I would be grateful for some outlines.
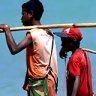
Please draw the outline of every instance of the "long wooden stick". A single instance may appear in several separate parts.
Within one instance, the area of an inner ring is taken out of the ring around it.
[[[73,27],[78,28],[83,28],[96,27],[96,23],[72,23],[74,24],[71,23],[69,24],[57,24],[43,25],[33,26],[19,27],[11,28],[11,31],[26,30],[29,30],[35,28],[51,28],[49,29],[58,28],[69,28]]]
[[[82,48],[83,50],[91,53],[96,54],[96,51],[90,49],[84,48]]]
[[[70,23],[66,24],[57,24],[43,25],[39,25],[35,26],[37,25],[33,26],[29,26],[19,27],[10,28],[11,31],[15,31],[24,30],[29,30],[35,28],[51,28],[49,29],[56,28],[69,28],[73,27],[78,28],[85,28],[96,27],[96,23]],[[2,29],[2,31],[1,34],[3,31]]]
[[[72,23],[68,24],[55,24],[45,25],[31,26],[18,27],[10,28],[11,31],[15,31],[24,30],[29,30],[35,28],[52,28],[50,29],[55,28],[69,28],[73,27],[78,28],[85,28],[96,27],[96,23]],[[84,48],[81,48],[84,50],[88,52],[96,54],[96,51]],[[3,33],[3,31],[4,30],[0,29],[1,32],[0,33]]]

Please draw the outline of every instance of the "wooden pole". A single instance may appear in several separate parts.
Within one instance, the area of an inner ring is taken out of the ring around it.
[[[84,48],[82,48],[83,50],[91,53],[96,54],[96,51],[90,49]]]
[[[93,27],[91,28],[96,27],[96,23],[72,23],[74,24],[70,23],[68,24],[55,24],[45,25],[41,25],[35,26],[37,25],[33,26],[19,27],[11,28],[12,31],[25,30],[29,30],[35,28],[51,28],[49,29],[58,28],[72,28],[70,27],[77,28],[88,28]]]
[[[78,28],[95,28],[96,27],[96,23],[70,23],[68,24],[56,24],[44,25],[40,25],[30,26],[18,27],[10,28],[11,31],[15,31],[24,30],[30,30],[36,28],[50,28],[48,29],[57,28],[73,28],[71,27]],[[81,48],[84,50],[88,52],[96,54],[96,51],[84,48]],[[3,31],[4,30],[0,29],[0,33],[3,33]]]
[[[11,31],[15,31],[24,30],[29,30],[35,28],[47,28],[51,29],[56,28],[72,28],[70,27],[79,28],[91,28],[96,27],[96,23],[69,23],[67,24],[57,24],[43,25],[38,25],[30,26],[18,27],[10,28]],[[3,31],[2,28],[1,30],[0,28],[2,34]]]

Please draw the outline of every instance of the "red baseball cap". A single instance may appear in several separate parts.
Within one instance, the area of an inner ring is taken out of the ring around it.
[[[60,34],[60,32],[54,32],[54,34],[60,37],[66,38],[67,37],[72,38],[72,39],[77,41],[81,41],[83,37],[82,38],[82,34],[81,31],[77,28],[69,28],[65,29],[65,27]]]

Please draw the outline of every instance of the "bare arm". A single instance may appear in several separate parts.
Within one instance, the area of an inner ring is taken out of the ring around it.
[[[77,94],[80,82],[80,77],[78,76],[76,76],[73,88],[72,95],[72,96],[76,96],[76,94]]]
[[[30,34],[27,34],[25,38],[18,44],[17,45],[14,39],[10,30],[10,27],[9,26],[5,24],[1,24],[0,27],[0,29],[3,29],[5,31],[6,41],[9,49],[12,55],[13,53],[13,55],[21,51],[27,47],[28,45],[32,43],[32,38]]]

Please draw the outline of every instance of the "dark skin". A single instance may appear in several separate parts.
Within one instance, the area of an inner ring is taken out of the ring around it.
[[[24,49],[28,46],[30,46],[28,45],[32,46],[32,37],[29,32],[22,41],[18,44],[17,45],[14,39],[10,30],[10,26],[9,26],[6,24],[0,24],[0,29],[3,29],[5,31],[6,41],[9,49],[11,53],[12,55],[13,53],[13,55],[18,53]],[[39,20],[35,20],[34,15],[34,13],[33,12],[29,13],[28,14],[25,10],[24,12],[24,9],[22,9],[22,16],[21,20],[23,24],[23,25],[27,26],[36,25],[41,25],[40,21]]]
[[[72,53],[73,54],[76,50],[76,48],[75,48],[73,43],[66,40],[67,41],[64,41],[61,39],[62,44],[60,45],[62,46],[60,52],[60,57],[63,58],[65,57],[65,53],[69,52],[70,50]],[[80,78],[81,77],[77,76],[76,75],[73,87],[73,90],[71,96],[76,96],[76,94],[77,94],[80,82]]]

